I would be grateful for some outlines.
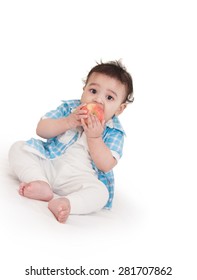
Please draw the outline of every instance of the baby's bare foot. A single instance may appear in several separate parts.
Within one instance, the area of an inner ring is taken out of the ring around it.
[[[49,210],[53,213],[57,220],[61,223],[65,223],[70,213],[70,203],[68,199],[66,198],[58,198],[50,201],[48,205]]]
[[[53,197],[53,193],[48,183],[47,183],[43,181],[32,181],[34,182],[26,183],[22,182],[19,187],[19,194],[28,198],[33,199],[45,201],[50,201]]]

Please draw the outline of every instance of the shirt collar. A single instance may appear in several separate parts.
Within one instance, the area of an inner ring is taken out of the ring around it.
[[[113,116],[111,120],[110,118],[110,120],[106,122],[106,126],[110,128],[113,128],[119,130],[125,134],[125,132],[117,116]]]

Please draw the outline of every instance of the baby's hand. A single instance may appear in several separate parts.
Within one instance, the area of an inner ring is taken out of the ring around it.
[[[79,126],[82,126],[82,122],[81,121],[85,119],[87,119],[88,115],[86,114],[88,113],[87,110],[81,109],[85,104],[82,104],[76,108],[75,111],[70,114],[67,118],[67,119],[70,129],[75,128]]]
[[[82,126],[87,137],[90,138],[97,138],[101,137],[104,130],[105,125],[105,121],[100,122],[97,116],[92,114],[88,114],[88,119],[87,117],[86,123],[83,117],[81,120]]]

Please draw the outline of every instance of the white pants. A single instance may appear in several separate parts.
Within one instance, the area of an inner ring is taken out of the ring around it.
[[[43,159],[38,156],[23,149],[25,144],[22,140],[13,144],[9,152],[9,159],[10,165],[15,175],[16,175],[20,182],[24,182],[28,183],[34,181],[40,180],[48,183],[50,186],[53,192],[59,196],[63,196],[69,199],[71,207],[71,214],[86,214],[98,211],[104,207],[108,200],[109,194],[106,187],[96,176],[93,171],[89,173],[82,170],[76,170],[76,167],[66,162],[66,155],[53,160]]]

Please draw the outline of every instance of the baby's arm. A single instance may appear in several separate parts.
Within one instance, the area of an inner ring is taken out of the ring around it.
[[[86,118],[87,118],[87,111],[85,110],[81,110],[81,107],[85,105],[83,104],[78,107],[75,111],[68,116],[63,118],[54,119],[50,118],[41,119],[38,123],[36,131],[37,135],[43,138],[48,139],[56,136],[66,132],[67,130],[75,128],[79,126],[81,126],[81,119]]]
[[[107,147],[102,138],[102,133],[104,129],[104,122],[100,123],[100,122],[97,117],[91,115],[88,117],[88,121],[87,125],[83,120],[81,122],[87,137],[87,141],[89,149],[90,155],[95,164],[97,168],[104,172],[107,172],[111,170],[117,163],[117,161],[113,156],[109,148]]]
[[[88,138],[88,144],[91,157],[95,164],[97,168],[104,172],[109,172],[117,163],[117,161],[113,156],[110,150],[103,141],[101,136],[98,138]]]

